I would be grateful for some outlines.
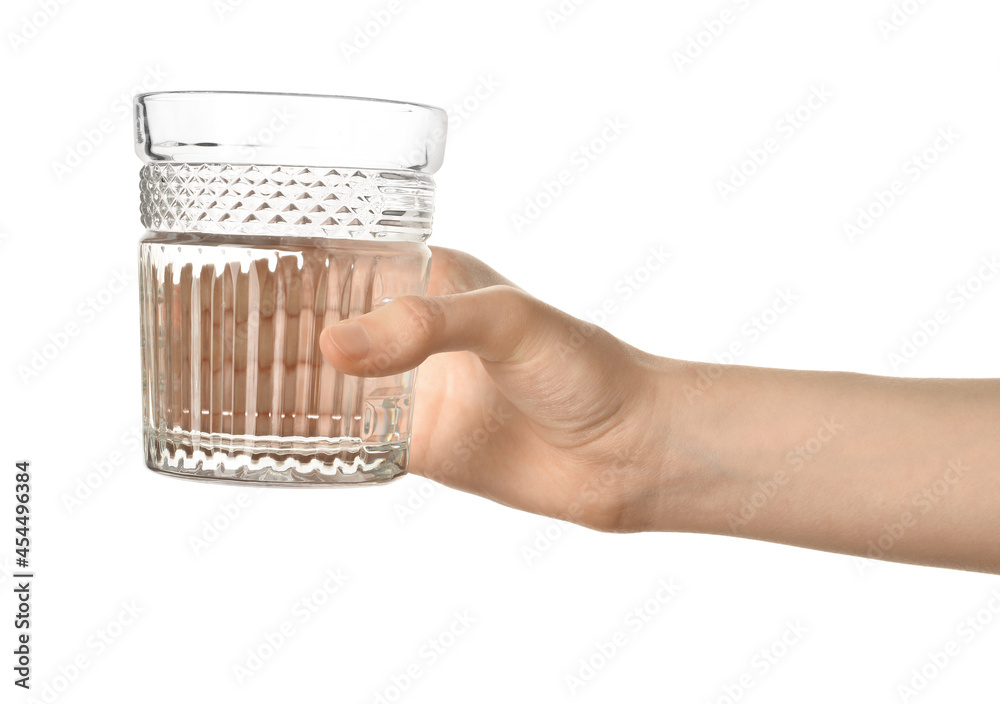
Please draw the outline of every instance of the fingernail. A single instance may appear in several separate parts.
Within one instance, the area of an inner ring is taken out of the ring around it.
[[[371,347],[371,340],[366,330],[360,324],[353,322],[342,322],[328,328],[327,335],[335,347],[348,358],[354,361],[359,361],[367,356]]]

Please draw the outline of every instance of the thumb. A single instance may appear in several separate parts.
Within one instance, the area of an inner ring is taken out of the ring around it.
[[[544,343],[546,323],[556,311],[513,286],[496,285],[467,292],[433,297],[404,296],[360,317],[339,322],[325,329],[320,338],[320,348],[325,359],[342,372],[356,376],[379,377],[412,370],[434,353],[467,350],[490,362],[514,362],[528,357]]]

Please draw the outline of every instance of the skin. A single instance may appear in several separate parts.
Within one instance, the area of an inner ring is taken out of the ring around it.
[[[325,359],[345,374],[380,377],[420,366],[409,471],[509,506],[608,532],[677,531],[730,535],[887,560],[1000,573],[1000,381],[995,379],[905,379],[836,372],[798,371],[688,362],[651,355],[536,299],[475,258],[458,251],[434,247],[428,297],[401,297],[371,313],[324,329],[320,345]]]

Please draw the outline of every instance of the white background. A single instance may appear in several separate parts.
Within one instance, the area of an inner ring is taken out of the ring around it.
[[[684,534],[604,535],[518,512],[410,476],[380,489],[259,491],[171,480],[147,471],[130,433],[140,424],[137,270],[138,168],[124,104],[146,76],[146,88],[261,90],[347,94],[425,102],[452,109],[452,129],[438,188],[434,243],[469,250],[539,297],[581,317],[612,300],[606,328],[638,347],[667,356],[708,361],[734,341],[747,343],[737,363],[917,376],[998,376],[1000,281],[995,275],[959,310],[953,296],[999,248],[997,221],[1000,51],[995,1],[902,3],[912,14],[892,29],[890,0],[717,2],[587,1],[553,21],[558,2],[414,0],[343,3],[248,0],[223,7],[211,0],[51,2],[6,0],[2,9],[0,220],[4,323],[1,557],[13,563],[13,462],[28,457],[33,466],[34,686],[31,696],[62,702],[358,702],[545,701],[721,702],[745,674],[742,701],[993,701],[1000,690],[995,674],[1000,638],[998,577],[875,562],[750,541]],[[14,596],[3,573],[0,700],[26,701],[11,683]],[[771,136],[779,149],[725,201],[717,185]],[[906,192],[854,240],[844,230],[898,178]],[[743,333],[746,322],[765,314],[780,288],[798,298],[756,341]],[[72,322],[80,329],[35,376],[17,371]],[[901,365],[890,359],[942,307],[949,320]],[[682,71],[676,58],[725,9],[730,21]],[[803,103],[815,87],[832,95],[791,133],[778,121]],[[426,648],[464,611],[476,620],[431,662]],[[129,282],[102,311],[84,315],[79,307],[106,289],[117,271]],[[626,126],[594,160],[580,158],[610,118]],[[618,630],[626,643],[592,673],[579,669]],[[349,58],[342,49],[363,34],[373,12],[392,19]],[[669,264],[647,279],[640,270],[652,245],[670,251]],[[191,544],[235,505],[240,512],[205,548]],[[547,206],[520,233],[512,220],[530,200]],[[249,650],[270,656],[241,684],[233,667],[247,664]],[[539,196],[563,168],[573,180],[554,200]],[[952,641],[959,652],[937,673],[927,658]],[[295,631],[270,653],[264,638],[288,620]],[[922,665],[931,676],[913,697],[899,691]],[[673,580],[680,590],[666,605],[655,601],[659,580]],[[318,590],[326,603],[302,621],[301,600]],[[930,147],[934,163],[914,181],[912,159]],[[332,597],[321,591],[329,569],[348,577]],[[124,627],[112,625],[126,601],[142,612]],[[807,630],[793,645],[779,645],[788,621]],[[946,152],[932,148],[939,128],[957,134]],[[980,633],[960,628],[977,611],[985,624]],[[630,294],[618,281],[629,275],[645,278]],[[638,607],[648,614],[640,630],[626,617]],[[97,648],[100,628],[117,635],[108,648]],[[780,655],[765,673],[760,650]],[[76,674],[70,666],[82,654],[89,666]],[[590,675],[581,688],[566,678]]]

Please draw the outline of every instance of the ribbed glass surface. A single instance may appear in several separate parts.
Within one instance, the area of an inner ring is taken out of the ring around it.
[[[405,472],[415,371],[387,377],[364,379],[342,375],[323,360],[318,343],[320,332],[335,321],[358,316],[401,295],[425,293],[431,253],[421,242],[149,232],[140,245],[140,270],[143,388],[147,464],[161,471],[202,478],[255,480],[279,483],[352,483],[386,480]]]

